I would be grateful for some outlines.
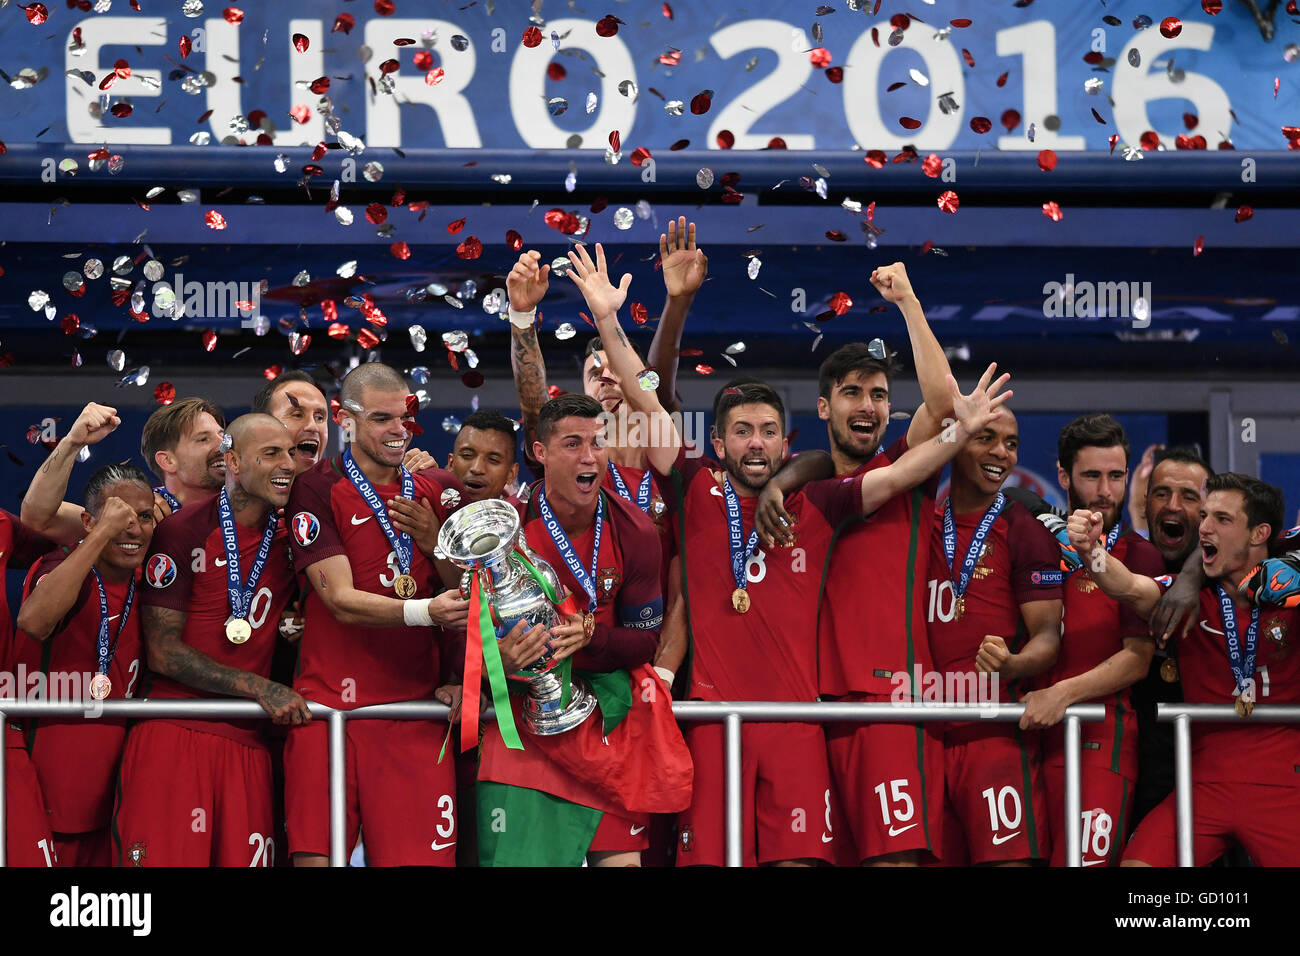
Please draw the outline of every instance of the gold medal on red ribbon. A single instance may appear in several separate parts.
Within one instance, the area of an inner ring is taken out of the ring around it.
[[[252,632],[252,628],[250,624],[246,619],[240,618],[233,618],[227,622],[225,629],[227,638],[232,643],[238,645],[245,643],[251,636]]]
[[[91,697],[96,700],[103,700],[107,698],[111,692],[112,686],[110,678],[106,674],[98,673],[91,680],[89,689]]]
[[[1170,683],[1174,683],[1178,681],[1179,677],[1179,672],[1177,662],[1174,658],[1168,657],[1162,663],[1160,669],[1160,675],[1163,681]]]
[[[393,585],[395,593],[399,598],[406,599],[414,597],[418,589],[416,579],[409,574],[402,574],[397,577]]]
[[[733,607],[738,613],[743,614],[747,613],[751,606],[751,602],[746,589],[740,588],[735,588],[732,593],[731,600]]]
[[[954,620],[959,621],[964,617],[966,608],[965,603],[964,596],[960,596],[956,598],[954,606]]]

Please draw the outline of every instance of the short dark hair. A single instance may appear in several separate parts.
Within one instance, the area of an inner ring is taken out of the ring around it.
[[[152,485],[144,471],[128,462],[103,465],[92,474],[85,487],[82,499],[85,510],[97,518],[104,503],[106,490],[113,485],[122,482],[138,482],[149,493],[152,501]]]
[[[592,336],[587,343],[583,359],[585,365],[585,359],[597,351],[604,351],[605,347],[600,336]],[[628,343],[641,362],[643,366],[647,363],[642,352],[629,336]]]
[[[350,402],[359,404],[362,392],[367,388],[372,388],[386,392],[398,392],[409,393],[409,386],[401,374],[391,367],[378,362],[360,364],[347,373],[342,380],[340,400],[345,409]]]
[[[1285,528],[1284,524],[1285,506],[1283,493],[1279,488],[1254,477],[1238,473],[1227,472],[1210,476],[1207,483],[1207,493],[1218,491],[1239,491],[1243,497],[1243,509],[1247,518],[1248,527],[1252,528],[1264,524],[1270,525],[1270,537],[1267,543],[1270,555]]]
[[[1067,474],[1071,473],[1073,465],[1080,450],[1086,447],[1097,447],[1106,448],[1118,446],[1122,447],[1127,468],[1130,455],[1130,445],[1123,427],[1109,414],[1095,413],[1080,416],[1071,421],[1061,430],[1058,440],[1058,462]]]
[[[785,407],[779,393],[768,384],[754,377],[738,377],[725,384],[715,396],[713,405],[714,433],[721,438],[725,432],[727,416],[732,409],[740,405],[761,403],[773,406],[777,411],[782,431],[785,431]]]
[[[148,468],[161,479],[166,475],[157,464],[155,457],[158,451],[175,449],[185,432],[189,430],[198,416],[205,412],[212,415],[220,428],[225,429],[226,419],[221,409],[206,399],[199,397],[192,397],[176,401],[154,411],[144,425],[141,436],[141,453]]]
[[[567,417],[578,417],[588,419],[598,419],[604,411],[601,404],[586,394],[567,393],[548,401],[540,408],[536,430],[537,439],[545,444],[554,432],[559,421]]]
[[[481,431],[497,431],[506,435],[514,443],[517,437],[517,426],[515,422],[497,410],[485,409],[480,409],[466,416],[461,423],[460,430],[468,427],[477,429]]]
[[[278,390],[287,385],[296,382],[304,382],[317,388],[324,397],[324,391],[316,380],[307,372],[297,369],[292,369],[284,372],[258,389],[253,398],[251,411],[255,413],[269,413],[270,402]]]
[[[887,351],[884,361],[871,355],[868,343],[852,342],[839,348],[824,360],[820,367],[818,384],[820,397],[829,399],[833,388],[841,382],[852,372],[861,372],[867,375],[884,373],[888,384],[892,384],[893,377],[902,369],[895,352]]]
[[[1196,445],[1181,445],[1157,450],[1153,457],[1153,468],[1166,461],[1170,461],[1198,466],[1204,470],[1209,478],[1214,476],[1215,472],[1202,456],[1200,447]]]

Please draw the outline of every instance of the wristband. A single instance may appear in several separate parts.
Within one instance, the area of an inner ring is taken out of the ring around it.
[[[534,324],[536,316],[536,308],[526,312],[517,311],[512,307],[508,307],[508,317],[511,324],[516,328],[522,330],[526,330]]]
[[[409,627],[427,626],[433,626],[433,621],[429,610],[430,599],[411,599],[403,601],[403,612],[404,624]]]
[[[661,677],[670,688],[674,682],[675,673],[667,668],[659,666],[655,666],[653,668],[657,675]]]

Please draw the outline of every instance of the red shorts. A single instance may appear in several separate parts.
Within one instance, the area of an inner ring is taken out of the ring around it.
[[[642,852],[649,848],[649,832],[650,814],[637,814],[635,818],[618,815],[607,811],[603,815],[591,842],[588,852]]]
[[[1106,767],[1083,763],[1081,768],[1082,866],[1117,865],[1122,857],[1132,804],[1134,781]],[[1065,813],[1065,769],[1063,764],[1047,763],[1042,767],[1047,799],[1049,830],[1051,834],[1051,866],[1066,866]]]
[[[441,764],[437,761],[448,726],[444,721],[364,719],[346,722],[346,847],[351,850],[362,832],[368,866],[455,866],[458,838],[455,765],[452,739]],[[290,853],[329,854],[328,725],[323,720],[290,729],[284,751],[286,824]]]
[[[942,846],[941,834],[943,798],[943,747],[941,731],[914,724],[844,724],[829,724],[826,729],[830,769],[846,825],[843,837],[854,864],[887,854],[921,850],[923,858],[937,856]],[[859,695],[849,699],[879,702],[890,698]]]
[[[8,741],[18,745],[5,747],[6,861],[9,867],[53,866],[55,861],[55,843],[48,824],[48,816],[35,769],[19,737],[15,734]]]
[[[824,731],[817,725],[756,722],[742,725],[742,766],[741,770],[743,861],[746,866],[787,860],[814,859],[832,863],[834,834],[832,827],[830,779]],[[684,735],[695,766],[691,806],[679,816],[678,866],[720,866],[725,864],[725,738],[723,725],[714,723],[692,725]]]
[[[162,720],[150,720],[135,726],[128,735],[122,763],[113,823],[113,861],[115,866],[271,866],[274,862],[270,757],[266,749]]]
[[[112,846],[111,831],[108,826],[92,831],[74,834],[64,833],[54,833],[54,840],[57,851],[57,867],[108,867],[112,865]]]
[[[1198,782],[1193,785],[1193,852],[1195,866],[1205,866],[1217,859],[1235,842],[1242,846],[1255,864],[1265,867],[1300,866],[1300,833],[1294,823],[1300,816],[1300,788],[1267,784]],[[1129,841],[1123,859],[1143,862],[1153,866],[1171,867],[1177,865],[1176,840],[1176,794],[1171,794],[1143,819]]]
[[[1019,731],[1008,726],[971,738],[945,741],[944,768],[946,794],[942,860],[952,866],[1046,858],[1050,857],[1050,835],[1046,813],[1046,801],[1036,739],[1024,740]]]

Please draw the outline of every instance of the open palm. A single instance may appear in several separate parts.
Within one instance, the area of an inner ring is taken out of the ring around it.
[[[995,381],[991,380],[997,369],[997,364],[991,362],[970,394],[962,395],[954,378],[949,375],[948,382],[953,401],[954,413],[969,435],[975,435],[1002,415],[1000,407],[1015,393],[1001,390],[1010,378],[1009,373],[1005,373]]]
[[[625,273],[617,287],[610,282],[603,245],[596,243],[596,259],[594,263],[582,244],[568,254],[572,265],[567,273],[580,290],[594,318],[614,315],[625,301],[632,276]]]
[[[669,221],[667,236],[661,234],[659,246],[662,272],[667,293],[671,296],[693,295],[700,287],[707,276],[708,261],[702,250],[696,247],[696,223],[687,224],[686,217],[682,216],[676,221]]]

